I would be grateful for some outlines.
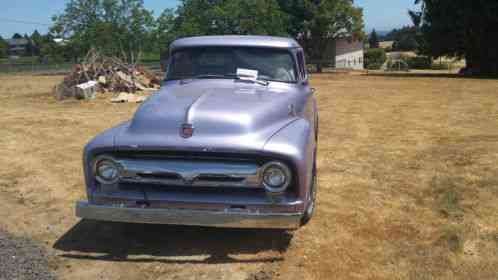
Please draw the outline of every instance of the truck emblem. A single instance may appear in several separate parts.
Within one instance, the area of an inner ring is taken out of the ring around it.
[[[194,181],[195,181],[199,174],[195,173],[185,172],[187,173],[182,173],[180,174],[184,182],[189,185],[192,185]]]
[[[183,124],[182,127],[181,132],[181,136],[184,138],[188,138],[192,137],[194,130],[192,124]]]

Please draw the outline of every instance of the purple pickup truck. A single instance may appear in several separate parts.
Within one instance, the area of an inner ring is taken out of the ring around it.
[[[318,134],[318,115],[314,90],[309,86],[304,51],[294,39],[260,36],[206,36],[180,39],[171,44],[166,76],[161,89],[142,104],[132,119],[102,133],[86,145],[84,152],[84,171],[88,201],[76,202],[76,215],[81,218],[105,221],[243,228],[296,229],[310,221],[314,212],[317,189],[316,158]]]

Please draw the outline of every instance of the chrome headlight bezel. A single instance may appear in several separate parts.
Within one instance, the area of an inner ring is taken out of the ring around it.
[[[104,185],[111,185],[115,184],[120,180],[122,169],[121,165],[112,157],[104,155],[102,156],[98,156],[93,162],[92,171],[93,169],[93,175],[96,181]],[[115,168],[115,174],[112,178],[108,179],[104,178],[100,173],[99,175],[99,166],[105,163]]]
[[[292,174],[290,168],[285,164],[281,162],[277,161],[271,161],[262,166],[261,171],[262,169],[261,176],[261,180],[264,187],[267,192],[273,194],[280,194],[287,190],[292,181]],[[266,181],[265,178],[265,173],[271,169],[274,168],[278,169],[284,174],[285,178],[285,179],[284,183],[279,186],[273,186]]]

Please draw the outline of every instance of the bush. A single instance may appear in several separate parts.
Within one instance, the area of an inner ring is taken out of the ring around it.
[[[380,69],[381,67],[385,62],[387,58],[385,50],[381,49],[382,48],[378,48],[376,49],[368,49],[365,51],[364,58],[365,67],[371,70]]]
[[[0,36],[0,58],[4,58],[8,56],[8,45]]]
[[[387,64],[387,70],[390,71],[409,71],[410,68],[409,67],[405,60],[389,60]]]
[[[432,59],[426,56],[417,56],[415,57],[409,57],[405,59],[405,60],[410,68],[411,69],[431,69],[432,63]]]
[[[446,62],[436,62],[438,63],[434,63],[431,65],[431,69],[434,70],[449,70],[450,68],[450,64]]]
[[[369,70],[378,70],[382,67],[383,63],[366,63],[366,64],[365,68]]]

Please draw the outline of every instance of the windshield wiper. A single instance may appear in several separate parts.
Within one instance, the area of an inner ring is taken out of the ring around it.
[[[187,80],[202,79],[233,79],[247,81],[251,81],[255,83],[262,85],[266,86],[270,83],[268,81],[257,79],[243,79],[246,78],[253,78],[253,76],[249,75],[239,75],[234,73],[230,73],[228,74],[202,74],[187,78],[181,80],[181,83],[186,83]]]

